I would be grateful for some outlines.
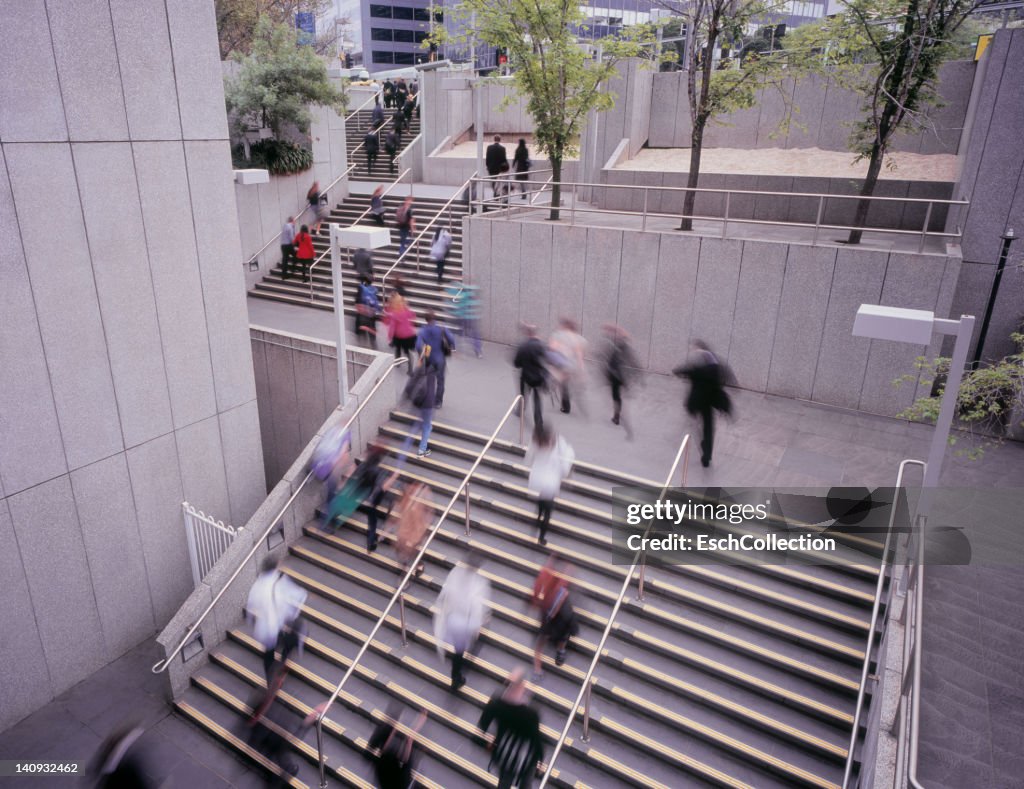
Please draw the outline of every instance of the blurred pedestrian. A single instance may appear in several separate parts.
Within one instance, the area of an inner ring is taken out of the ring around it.
[[[400,138],[398,133],[393,129],[389,129],[385,137],[385,151],[388,155],[389,173],[393,175],[395,172],[395,160],[397,155],[400,142]]]
[[[526,184],[532,164],[525,139],[521,138],[514,153],[512,165],[515,174],[515,178],[519,183],[520,191],[523,199],[526,199],[527,184]]]
[[[408,306],[404,297],[397,290],[391,296],[385,309],[383,319],[388,328],[388,337],[389,343],[394,349],[394,355],[397,360],[404,353],[409,360],[409,374],[412,375],[412,353],[416,344],[415,314]]]
[[[554,431],[542,425],[537,425],[534,430],[531,443],[526,455],[526,462],[530,467],[528,482],[528,489],[538,496],[538,512],[536,521],[539,545],[546,545],[546,534],[549,526],[555,500],[560,490],[562,482],[571,472],[575,457],[573,448]]]
[[[612,423],[616,425],[622,424],[625,430],[627,439],[632,439],[632,430],[623,409],[623,397],[633,379],[635,371],[638,365],[630,344],[628,333],[620,327],[613,324],[605,324],[603,328],[606,339],[603,358],[605,376],[611,388],[613,411]]]
[[[394,531],[396,557],[405,572],[420,551],[428,527],[430,494],[429,488],[424,483],[416,482],[406,486],[394,513],[396,523]],[[422,563],[416,567],[416,575],[421,574],[424,568]]]
[[[582,399],[586,379],[585,356],[587,342],[579,332],[575,322],[563,316],[559,323],[559,328],[550,337],[547,357],[553,381],[557,384],[561,400],[560,409],[561,413],[570,414],[572,399],[575,394],[582,409],[586,412]]]
[[[249,745],[273,764],[275,769],[268,786],[276,788],[289,786],[299,770],[299,766],[293,755],[289,740],[302,740],[319,715],[326,709],[327,701],[323,702],[312,710],[304,718],[278,700],[278,689],[265,689],[259,688],[251,694],[249,706],[254,712],[246,723],[250,730],[248,738]]]
[[[368,250],[364,248],[358,248],[353,257],[353,265],[360,280],[364,278],[368,279],[372,282],[374,278],[374,271],[372,253]]]
[[[478,359],[482,356],[482,347],[479,330],[480,306],[477,286],[468,282],[460,284],[455,282],[447,287],[446,294],[450,299],[451,306],[450,313],[457,326],[462,337],[471,343],[475,354]]]
[[[379,132],[375,130],[370,130],[364,137],[363,144],[367,162],[368,173],[372,173],[372,170],[378,156],[379,150]]]
[[[514,357],[514,367],[520,370],[520,393],[524,399],[521,408],[526,409],[527,390],[532,391],[534,407],[534,426],[543,426],[541,392],[547,389],[548,373],[544,363],[546,354],[545,348],[537,336],[536,327],[525,323],[520,326],[524,339],[518,347]]]
[[[451,645],[453,651],[451,661],[451,687],[454,692],[465,684],[464,667],[465,652],[472,650],[489,613],[490,583],[478,572],[482,562],[481,554],[471,550],[463,561],[451,570],[440,592],[435,607],[434,628],[435,642],[439,657],[443,657],[442,649],[445,642]]]
[[[731,371],[717,357],[702,340],[695,340],[691,343],[692,353],[690,361],[675,368],[672,374],[688,379],[691,385],[685,404],[688,414],[701,419],[701,462],[703,467],[708,467],[711,462],[714,439],[714,411],[720,411],[728,415],[732,412],[731,400],[724,386],[734,380]]]
[[[315,250],[311,236],[307,225],[302,225],[295,239],[296,250],[295,255],[302,278],[302,282],[309,282],[311,269],[315,255]]]
[[[416,431],[421,434],[417,453],[417,457],[430,456],[429,441],[432,429],[433,413],[437,403],[438,379],[438,369],[430,363],[431,347],[426,346],[407,383],[404,393],[417,413],[418,424],[408,436],[403,448],[407,449],[411,444]]]
[[[382,90],[384,101],[384,107],[387,109],[392,107],[394,95],[394,85],[390,78],[383,83],[383,90]]]
[[[445,269],[446,261],[452,242],[452,235],[445,227],[439,227],[436,232],[430,248],[430,260],[435,265],[438,287],[442,284]]]
[[[335,426],[327,431],[320,440],[311,458],[310,469],[316,479],[324,483],[324,513],[328,510],[331,502],[341,484],[350,474],[354,466],[351,450],[351,436],[349,431],[339,426]]]
[[[314,181],[307,193],[307,201],[311,216],[313,234],[319,234],[322,220],[321,211],[321,203],[322,197],[318,180]]]
[[[571,598],[571,565],[553,553],[539,572],[534,585],[530,605],[539,612],[541,623],[533,657],[534,681],[539,681],[543,675],[541,655],[548,641],[556,645],[556,666],[564,665],[569,639],[579,631]]]
[[[96,789],[146,789],[157,786],[157,782],[152,780],[148,775],[157,765],[153,764],[144,746],[140,745],[139,740],[145,732],[141,726],[130,724],[117,728],[102,744],[85,772]]]
[[[397,136],[397,139],[400,147],[402,133],[406,126],[404,111],[400,104],[394,111],[392,115],[392,126]]]
[[[382,108],[380,104],[380,100],[379,96],[375,96],[374,101],[374,106],[371,113],[371,129],[376,129],[383,125],[385,116]]]
[[[388,705],[383,722],[378,723],[366,746],[372,751],[376,751],[375,762],[376,786],[380,789],[409,789],[414,786],[414,773],[418,759],[418,750],[416,746],[416,736],[426,721],[427,713],[422,709],[413,724],[405,731],[400,731],[401,707],[399,702],[393,701]]]
[[[292,263],[295,255],[295,248],[294,241],[296,233],[296,229],[294,223],[294,217],[289,216],[283,225],[280,236],[281,264],[282,278],[286,280],[289,278],[289,267]]]
[[[496,723],[497,730],[493,743],[488,747],[491,754],[487,769],[498,772],[498,789],[510,789],[514,787],[528,789],[543,757],[543,743],[540,730],[540,718],[538,712],[529,704],[530,698],[522,669],[516,668],[510,673],[507,687],[501,692],[493,696],[485,707],[478,724],[479,728],[486,733],[492,722]]]
[[[247,615],[253,628],[254,637],[264,648],[263,664],[268,687],[273,684],[275,664],[275,650],[281,646],[287,646],[281,639],[284,628],[297,618],[307,597],[307,592],[288,576],[281,571],[279,559],[269,555],[264,561],[261,573],[250,590],[246,606]]]
[[[433,310],[428,310],[425,316],[426,323],[418,332],[416,343],[416,352],[423,354],[425,364],[432,367],[436,373],[436,389],[434,401],[434,409],[442,408],[444,396],[447,360],[455,348],[455,340],[447,328],[436,323],[436,316]]]
[[[395,105],[399,108],[403,108],[406,100],[408,97],[408,88],[404,78],[398,77],[395,86]]]
[[[395,219],[396,225],[399,230],[400,239],[399,246],[399,256],[403,255],[409,244],[412,236],[415,232],[415,218],[413,210],[414,197],[410,194],[404,199],[402,204],[396,212]]]
[[[384,186],[378,186],[371,195],[370,204],[369,215],[379,226],[385,226],[385,218],[386,210],[383,201]]]
[[[380,313],[380,306],[376,287],[372,285],[370,278],[364,275],[358,287],[356,298],[355,332],[359,341],[368,347],[375,348],[377,332],[376,326],[378,317]]]
[[[403,111],[405,118],[406,127],[411,126],[411,118],[416,106],[416,101],[415,97],[410,95],[406,99],[403,106]]]

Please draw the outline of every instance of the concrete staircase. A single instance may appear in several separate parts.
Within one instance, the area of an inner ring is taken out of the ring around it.
[[[356,167],[349,176],[351,180],[364,180],[385,181],[392,177],[389,173],[388,158],[384,144],[384,140],[388,131],[392,128],[393,110],[385,110],[385,124],[381,132],[378,158],[372,172],[368,170],[366,157],[364,149],[356,150],[371,127],[372,112],[368,110],[360,110],[348,123],[346,138],[347,156],[349,164],[356,163]],[[410,120],[410,125],[403,130],[396,159],[420,132],[420,120],[414,112]],[[396,176],[399,171],[396,160]]]
[[[417,271],[415,247],[395,271],[406,281],[409,305],[421,320],[427,309],[434,309],[440,316],[445,313],[450,303],[443,292],[449,283],[461,281],[463,252],[462,221],[468,210],[464,202],[455,202],[444,213],[442,222],[453,234],[442,287],[437,286],[436,272],[429,260],[429,249],[436,224],[420,244],[420,263]],[[333,285],[329,255],[313,270],[311,283],[304,283],[294,276],[287,280],[283,279],[279,265],[272,268],[250,292],[251,296],[287,303],[333,310]],[[398,232],[394,225],[395,212],[408,192],[408,186],[400,185],[384,198],[387,213],[386,224],[391,229],[393,245],[374,251],[375,284],[380,288],[382,276],[398,258]],[[350,225],[369,208],[369,195],[350,195],[345,202],[331,210],[331,222]],[[440,198],[416,198],[413,207],[418,228],[422,229],[447,201]],[[354,315],[357,280],[351,261],[346,258],[343,262],[343,289],[346,314]],[[319,235],[314,238],[317,258],[329,248],[326,224]],[[374,222],[366,217],[359,224],[375,226]],[[394,273],[387,282],[389,289],[395,280]]]
[[[630,592],[619,614],[595,677],[590,742],[581,742],[577,724],[558,760],[553,785],[564,787],[681,787],[685,786],[834,787],[841,784],[876,576],[872,566],[823,567],[697,565],[649,571],[646,600],[638,603]],[[513,666],[529,667],[538,622],[526,605],[535,575],[552,548],[573,562],[580,633],[572,642],[565,665],[556,668],[548,649],[544,679],[535,691],[548,755],[577,693],[626,570],[610,562],[611,486],[659,484],[579,461],[557,500],[547,550],[536,543],[522,447],[499,440],[486,456],[471,485],[472,537],[465,536],[461,501],[453,510],[428,550],[425,571],[406,593],[409,646],[400,645],[398,610],[393,611],[331,711],[325,737],[330,778],[349,786],[373,786],[371,766],[361,755],[376,722],[393,698],[429,713],[421,741],[420,781],[425,787],[493,786],[485,750],[471,742],[483,706]],[[309,591],[307,652],[285,680],[282,702],[303,715],[328,697],[392,593],[401,572],[387,541],[372,555],[365,552],[365,515],[360,512],[331,536],[311,522],[290,549],[285,571]],[[463,557],[469,545],[485,554],[484,572],[492,586],[492,619],[482,634],[482,649],[469,660],[468,683],[455,694],[449,690],[448,668],[436,658],[430,608],[449,570]],[[253,688],[263,684],[260,650],[248,632],[233,629],[205,668],[198,671],[177,709],[231,749],[246,753],[238,734]],[[435,421],[431,457],[420,458],[399,448],[412,427],[413,417],[397,410],[380,430],[380,439],[391,447],[387,467],[400,470],[403,481],[422,480],[433,490],[435,516],[440,513],[486,440],[483,434]],[[292,785],[315,784],[316,740],[312,732],[290,744],[307,763]],[[745,524],[736,529],[765,533],[770,527]]]

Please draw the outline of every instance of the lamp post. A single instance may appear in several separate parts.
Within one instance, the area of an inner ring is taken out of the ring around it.
[[[339,404],[345,407],[348,397],[348,384],[343,286],[342,282],[341,247],[346,246],[351,254],[351,248],[376,249],[391,245],[390,229],[383,227],[366,227],[356,226],[344,227],[333,222],[329,227],[332,277],[335,315],[337,320],[337,348]]]
[[[1002,246],[992,287],[981,326],[979,337],[972,363],[972,367],[977,367],[981,360],[983,350],[1002,277],[1008,257],[1010,246],[1016,239],[1013,228],[1009,228],[1001,235]]]
[[[857,336],[911,343],[917,345],[928,345],[935,334],[955,337],[954,350],[928,455],[923,487],[918,507],[919,514],[927,516],[934,489],[938,487],[942,465],[955,413],[958,394],[974,328],[975,316],[965,314],[958,320],[936,318],[931,311],[861,304],[854,320],[853,336]]]

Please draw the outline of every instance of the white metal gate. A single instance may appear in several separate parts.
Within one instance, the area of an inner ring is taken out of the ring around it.
[[[182,505],[194,584],[198,585],[235,538],[238,530],[196,509],[186,501]]]

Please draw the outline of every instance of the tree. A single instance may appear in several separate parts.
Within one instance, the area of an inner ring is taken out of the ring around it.
[[[261,17],[268,17],[272,22],[295,28],[295,14],[299,11],[313,13],[318,19],[334,6],[331,0],[215,0],[215,10],[221,57],[226,60],[234,53],[249,54],[256,36],[257,24]],[[336,55],[338,34],[336,25],[327,30],[319,33],[311,46],[317,54],[332,56]]]
[[[786,58],[775,53],[746,53],[738,64],[732,61],[715,64],[715,53],[721,46],[729,46],[731,50],[741,51],[744,31],[756,20],[767,17],[782,6],[777,0],[663,0],[659,4],[683,19],[687,27],[688,40],[684,52],[683,68],[688,76],[686,85],[691,121],[690,163],[679,230],[691,231],[700,172],[704,136],[708,125],[716,116],[753,106],[760,90],[773,85],[779,87],[786,76]],[[782,123],[787,123],[791,104],[786,94],[780,92],[787,110]]]
[[[578,0],[464,0],[453,12],[458,19],[475,19],[475,26],[456,38],[461,41],[475,34],[476,40],[491,47],[501,47],[507,55],[517,93],[527,99],[527,108],[535,122],[535,140],[540,150],[547,154],[552,166],[552,195],[550,220],[558,220],[563,160],[578,151],[578,140],[590,112],[607,110],[614,105],[614,95],[600,88],[617,74],[616,65],[625,58],[639,56],[654,39],[651,26],[634,26],[626,29],[618,36],[605,38],[596,43],[603,57],[595,59],[579,40],[576,32],[584,27],[585,17]],[[439,43],[447,38],[444,29],[438,28],[432,41]]]
[[[855,125],[848,144],[859,160],[868,159],[868,170],[859,194],[866,199],[873,195],[886,156],[897,132],[927,127],[929,110],[937,105],[936,89],[939,66],[956,51],[956,32],[982,0],[844,0],[844,10],[821,26],[830,56],[808,62],[823,67],[834,81],[863,95],[865,118]],[[858,200],[853,226],[846,243],[860,243],[871,200]]]
[[[234,53],[232,59],[240,65],[235,78],[226,78],[225,94],[229,113],[235,133],[241,135],[253,125],[271,130],[275,138],[280,139],[285,126],[291,123],[304,133],[308,133],[311,119],[308,105],[329,106],[342,113],[348,98],[344,91],[336,88],[329,81],[324,63],[310,48],[297,46],[295,30],[288,26],[274,23],[267,17],[261,17],[257,24],[249,55]]]

